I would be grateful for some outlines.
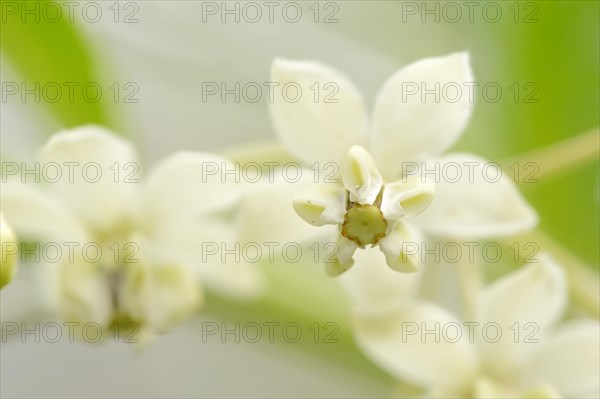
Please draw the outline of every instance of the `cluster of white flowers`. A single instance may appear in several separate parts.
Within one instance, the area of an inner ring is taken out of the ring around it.
[[[80,254],[41,266],[53,271],[46,284],[52,285],[59,307],[67,319],[108,325],[117,322],[136,322],[148,338],[167,329],[196,311],[203,302],[202,284],[237,297],[253,297],[263,290],[263,279],[255,266],[242,262],[207,261],[201,252],[203,241],[231,243],[249,238],[268,241],[289,238],[300,241],[323,236],[320,230],[298,225],[292,210],[312,226],[334,225],[337,250],[334,263],[326,263],[326,273],[337,278],[352,302],[351,323],[358,347],[375,363],[400,380],[414,384],[431,397],[597,397],[599,395],[599,323],[581,319],[560,326],[569,299],[562,268],[549,255],[539,255],[535,261],[477,291],[473,307],[459,316],[446,305],[420,296],[425,276],[420,253],[406,250],[405,243],[420,243],[437,239],[480,240],[517,234],[536,227],[537,216],[506,176],[490,182],[482,171],[490,162],[470,153],[442,154],[458,140],[471,115],[473,104],[468,95],[453,101],[424,101],[419,97],[402,96],[405,82],[419,82],[429,86],[473,82],[468,53],[457,53],[412,63],[391,76],[378,94],[370,122],[361,96],[351,82],[336,70],[318,63],[275,59],[271,79],[281,85],[293,83],[307,90],[315,84],[336,83],[336,101],[328,103],[301,96],[296,103],[275,97],[270,109],[276,131],[286,148],[305,165],[339,165],[332,182],[289,184],[281,181],[248,189],[245,184],[204,173],[206,163],[236,169],[231,161],[211,154],[196,152],[176,153],[156,165],[146,179],[132,184],[109,173],[94,181],[82,180],[35,184],[12,179],[2,184],[2,242],[16,242],[10,223],[21,239],[95,243],[105,254],[93,262]],[[87,126],[55,134],[41,151],[40,162],[62,165],[92,162],[106,172],[118,165],[139,164],[132,145],[100,127]],[[529,323],[540,334],[534,344],[506,335],[493,342],[466,333],[447,341],[417,334],[415,328],[477,326],[491,323],[506,333]],[[455,164],[468,179],[427,179],[423,174],[406,171],[406,162],[427,171]],[[17,261],[2,254],[0,282],[3,287],[13,276]]]
[[[418,82],[430,87],[451,83],[464,84],[473,80],[467,53],[462,53],[418,61],[400,70],[385,83],[376,100],[372,120],[368,123],[362,99],[350,81],[331,68],[312,62],[275,60],[272,70],[273,80],[281,84],[293,82],[308,86],[314,83],[337,82],[337,103],[324,104],[305,99],[293,104],[280,99],[272,104],[271,111],[276,130],[287,149],[307,164],[340,162],[341,185],[321,184],[297,195],[293,207],[301,218],[313,225],[338,224],[338,262],[326,265],[329,275],[339,275],[349,269],[357,258],[359,265],[338,278],[352,300],[352,327],[357,344],[370,359],[396,378],[422,388],[425,397],[527,398],[596,397],[600,396],[600,329],[597,322],[585,319],[558,326],[567,301],[566,280],[561,268],[547,255],[539,255],[534,262],[478,291],[473,305],[463,323],[443,305],[420,298],[423,277],[419,253],[402,254],[403,243],[439,239],[476,240],[513,235],[534,228],[538,217],[506,176],[492,182],[480,171],[490,162],[471,154],[438,155],[457,141],[471,114],[472,104],[466,97],[455,101],[425,101],[416,97],[403,98],[402,89],[404,82]],[[406,175],[403,162],[421,163],[423,170],[435,170],[435,165],[473,165],[473,179],[431,181],[415,175]],[[499,328],[504,337],[494,342],[465,334],[461,329],[489,324]],[[507,335],[512,327],[517,335],[523,324],[535,328],[539,338],[534,343]],[[440,341],[439,329],[459,326],[458,337]],[[385,258],[368,246],[379,246]],[[407,325],[412,334],[407,338]]]
[[[104,326],[117,322],[135,322],[146,338],[166,329],[198,309],[203,302],[202,283],[226,293],[242,297],[256,295],[261,289],[261,279],[256,269],[238,261],[214,264],[202,262],[200,243],[204,241],[234,242],[234,227],[218,216],[234,206],[244,190],[239,184],[223,182],[217,177],[204,175],[202,165],[209,163],[226,164],[233,168],[231,162],[212,154],[185,152],[175,154],[158,163],[145,181],[131,182],[108,172],[117,165],[140,164],[131,144],[100,127],[87,126],[55,134],[41,151],[40,160],[41,164],[72,165],[96,164],[101,172],[99,179],[63,179],[47,184],[11,179],[1,185],[2,212],[21,237],[38,242],[71,243],[79,248],[90,242],[99,249],[100,257],[77,250],[55,262],[48,262],[40,266],[52,270],[46,283],[53,286],[54,298],[66,318],[80,322],[94,322]]]

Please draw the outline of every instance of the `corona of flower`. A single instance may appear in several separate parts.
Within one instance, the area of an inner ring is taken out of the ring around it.
[[[335,224],[339,226],[340,235],[338,239],[337,263],[327,263],[328,272],[333,275],[339,274],[352,266],[354,253],[357,248],[364,248],[368,245],[374,246],[378,245],[385,255],[388,266],[395,270],[406,272],[416,271],[419,263],[418,258],[401,253],[402,242],[418,240],[418,233],[408,225],[402,222],[402,218],[419,214],[431,203],[435,187],[430,180],[422,184],[417,177],[405,182],[399,181],[384,185],[383,179],[370,155],[363,147],[353,146],[342,163],[342,178],[343,186],[322,185],[311,191],[298,195],[294,201],[294,209],[305,221],[316,226],[327,224]]]
[[[456,53],[441,57],[424,59],[408,65],[390,77],[377,97],[370,123],[359,91],[348,79],[333,69],[315,62],[293,61],[278,59],[272,64],[272,80],[284,87],[291,84],[300,87],[303,94],[294,103],[276,95],[271,105],[271,114],[276,131],[287,150],[312,168],[340,164],[338,176],[343,184],[322,183],[298,195],[294,201],[294,209],[306,221],[317,226],[332,224],[339,226],[337,262],[326,265],[329,274],[338,275],[352,267],[354,250],[377,245],[385,255],[387,265],[396,271],[411,272],[419,269],[419,256],[407,254],[405,243],[421,243],[424,236],[450,237],[476,239],[514,234],[533,227],[537,221],[536,214],[522,198],[510,180],[504,176],[493,182],[485,178],[483,171],[490,162],[469,153],[439,155],[455,143],[469,120],[473,104],[471,96],[440,100],[434,96],[406,96],[403,92],[406,83],[423,87],[439,87],[448,84],[467,84],[473,81],[468,53]],[[452,181],[446,179],[426,179],[424,173],[408,173],[406,166],[409,162],[420,170],[444,169],[448,165],[458,165],[460,178]],[[316,88],[334,88],[333,94],[327,98],[314,95]]]

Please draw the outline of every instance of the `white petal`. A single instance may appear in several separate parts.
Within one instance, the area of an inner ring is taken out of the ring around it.
[[[422,212],[430,205],[433,200],[435,192],[435,183],[430,179],[426,179],[422,182],[420,177],[414,176],[409,176],[398,181],[392,183],[385,186],[382,200],[381,209],[385,218],[389,221],[395,220],[401,217],[410,217],[418,215]]]
[[[309,224],[298,215],[293,206],[293,201],[296,196],[306,190],[315,190],[315,184],[310,171],[303,169],[301,179],[296,183],[284,180],[278,172],[270,183],[268,179],[262,184],[252,185],[253,189],[244,195],[237,210],[237,217],[236,221],[239,231],[239,239],[243,242],[254,241],[262,243],[267,242],[282,243],[297,242],[301,243],[308,242],[314,242],[319,236],[328,237],[334,236],[337,231],[334,226],[326,226],[318,228]],[[328,184],[332,189],[336,184]],[[330,215],[336,215],[337,210]]]
[[[10,225],[5,220],[1,211],[0,212],[0,289],[10,282],[13,278],[17,270],[18,243],[14,233]]]
[[[379,193],[383,184],[383,180],[378,170],[372,157],[363,147],[356,145],[351,148],[344,158],[341,169],[342,179],[344,185],[350,194],[350,201],[364,204],[373,204]]]
[[[135,151],[130,144],[114,135],[107,130],[96,126],[86,126],[59,133],[51,137],[41,153],[42,166],[55,161],[63,170],[62,178],[55,183],[49,183],[69,206],[85,221],[98,230],[105,230],[128,221],[134,213],[140,176],[140,168]],[[68,165],[73,165],[73,173],[70,177]]]
[[[161,332],[188,317],[199,308],[203,301],[201,288],[197,276],[185,266],[153,264],[143,261],[127,264],[124,271],[119,293],[119,309],[129,317],[139,323],[141,328],[157,332]]]
[[[343,75],[331,68],[314,62],[292,61],[277,59],[272,63],[271,79],[279,85],[274,88],[275,95],[270,107],[272,119],[277,133],[288,149],[301,160],[309,164],[320,161],[321,167],[328,162],[333,162],[340,165],[344,155],[352,145],[365,143],[367,119],[362,98],[352,83]],[[295,86],[301,89],[301,96],[297,102],[291,102],[295,96]],[[314,97],[318,89],[319,97]]]
[[[468,53],[455,53],[443,57],[423,59],[405,67],[389,78],[380,91],[375,105],[371,141],[371,150],[385,178],[395,180],[402,174],[402,162],[426,160],[441,153],[452,145],[458,138],[469,120],[473,105],[466,82],[473,82]],[[438,98],[432,94],[425,95],[426,90],[432,90],[438,93]],[[455,98],[456,88],[461,89],[461,95]],[[410,91],[417,87],[417,93],[412,95]]]
[[[87,262],[76,252],[77,257],[64,262],[58,266],[59,280],[59,292],[62,310],[66,319],[84,324],[92,322],[97,323],[104,328],[112,320],[113,312],[113,301],[108,276],[98,264]]]
[[[477,300],[477,321],[483,326],[496,322],[499,327],[491,328],[480,343],[486,364],[490,371],[498,376],[519,375],[532,352],[539,349],[549,327],[560,318],[567,302],[567,292],[565,276],[560,266],[545,253],[537,256],[538,263],[527,264],[522,269],[500,279],[481,292]],[[503,334],[499,340],[495,342],[497,329]]]
[[[470,154],[452,154],[427,163],[425,167],[436,176],[436,193],[430,206],[422,213],[412,220],[426,231],[441,236],[461,238],[489,238],[515,234],[534,227],[537,222],[537,214],[527,203],[507,176],[498,173],[503,173],[495,165],[486,160]]]
[[[411,273],[419,270],[421,263],[421,254],[419,250],[422,246],[424,241],[420,233],[409,225],[401,222],[397,222],[390,233],[378,243],[381,250],[385,255],[387,264],[390,268],[396,271],[406,273]]]
[[[149,177],[146,191],[145,208],[149,215],[156,220],[157,225],[168,223],[176,223],[183,220],[196,220],[202,215],[230,207],[240,198],[246,185],[234,163],[218,156],[201,152],[179,152],[168,157],[157,164],[153,169]]]
[[[450,314],[444,310],[435,306],[417,302],[381,316],[355,314],[353,318],[353,333],[358,345],[372,361],[395,377],[425,387],[435,387],[440,390],[449,391],[459,391],[473,380],[477,366],[477,362],[473,347],[465,336],[454,341],[458,334],[453,331],[461,331],[462,324]],[[446,339],[442,331],[453,329]],[[425,334],[425,330],[431,330],[430,334]]]
[[[197,272],[202,283],[210,289],[235,298],[248,298],[255,297],[263,292],[265,282],[258,266],[255,250],[257,245],[239,239],[235,234],[237,226],[221,221],[206,219],[196,224],[172,226],[172,230],[165,230],[161,236],[154,238],[156,263],[184,266]],[[262,255],[267,256],[268,250],[261,242],[257,242],[258,246],[262,246]]]
[[[88,239],[88,233],[78,217],[66,207],[64,202],[50,192],[44,192],[36,185],[11,180],[1,185],[0,198],[2,210],[7,220],[13,227],[22,240],[47,239],[57,240],[62,239],[83,242]]]
[[[315,185],[299,193],[293,200],[293,208],[300,217],[313,226],[322,226],[326,224],[343,224],[346,209],[347,193],[343,187],[337,184],[325,184]]]
[[[515,384],[511,386],[510,384],[505,384],[501,381],[496,381],[488,379],[485,377],[480,377],[473,386],[474,398],[481,399],[496,399],[500,398],[507,399],[560,399],[561,397],[553,386],[546,384],[537,385],[526,389],[520,388]]]
[[[336,248],[335,259],[329,262],[325,261],[325,266],[327,274],[332,277],[337,277],[351,268],[355,264],[353,257],[358,245],[352,241],[340,235],[338,237]]]
[[[385,256],[376,248],[369,247],[356,251],[354,255],[355,266],[337,279],[345,290],[354,304],[362,313],[369,312],[377,314],[404,304],[414,296],[419,284],[422,272],[408,274],[395,272],[387,266]]]
[[[572,322],[559,330],[557,335],[552,338],[531,364],[534,380],[551,383],[559,390],[563,397],[594,398],[600,397],[600,329],[597,321],[580,320],[580,321]]]

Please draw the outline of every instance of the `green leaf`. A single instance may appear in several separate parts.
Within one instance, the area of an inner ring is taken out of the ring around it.
[[[0,48],[3,55],[17,72],[21,80],[7,83],[18,85],[20,92],[16,95],[21,95],[23,89],[41,91],[40,100],[62,127],[67,128],[82,124],[93,123],[111,126],[105,102],[110,98],[106,86],[101,84],[98,77],[94,73],[94,66],[90,47],[75,22],[70,22],[67,9],[54,2],[46,0],[37,2],[2,2],[2,34],[0,38]],[[94,86],[100,86],[105,90],[97,101]],[[56,9],[62,9],[62,16],[58,18],[53,17]],[[27,102],[36,100],[32,93],[24,97]],[[87,100],[83,92],[84,85],[88,85]],[[73,85],[73,95],[69,95],[69,85]],[[58,86],[61,90],[60,98],[56,95]],[[47,96],[42,92],[47,84]],[[55,98],[59,98],[56,102],[48,101]]]

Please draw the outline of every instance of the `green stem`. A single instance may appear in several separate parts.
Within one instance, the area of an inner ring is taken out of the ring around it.
[[[465,320],[474,320],[476,304],[478,293],[483,289],[483,277],[479,263],[466,261],[457,263],[457,268],[461,290],[460,293],[463,305],[463,311]]]
[[[523,165],[529,163],[535,164],[538,168],[535,177],[541,180],[547,180],[558,175],[566,173],[591,161],[599,159],[600,153],[600,128],[595,128],[589,131],[546,147],[534,150],[511,159],[499,162],[503,169],[509,169],[516,164]]]

